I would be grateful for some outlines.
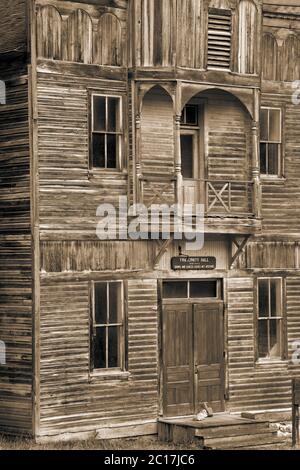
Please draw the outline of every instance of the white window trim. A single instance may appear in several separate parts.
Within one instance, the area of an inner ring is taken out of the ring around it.
[[[263,180],[270,180],[268,181],[277,180],[275,181],[281,180],[285,181],[284,172],[284,163],[283,140],[283,111],[281,107],[267,106],[261,106],[260,110],[275,110],[280,112],[280,141],[267,141],[260,139],[260,144],[263,143],[269,143],[278,144],[280,149],[279,162],[279,170],[277,175],[266,174],[260,173],[260,178]],[[268,114],[268,130],[269,128],[269,112]]]

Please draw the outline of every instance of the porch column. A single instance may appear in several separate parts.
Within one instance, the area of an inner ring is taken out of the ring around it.
[[[142,203],[141,198],[141,175],[142,177],[141,170],[141,115],[137,114],[135,118],[135,136],[136,140],[135,151],[135,203]]]
[[[253,146],[252,155],[252,170],[253,192],[253,211],[256,218],[261,218],[261,192],[260,169],[260,106],[260,94],[259,90],[254,90],[254,117],[252,123],[252,148]]]
[[[176,200],[177,204],[183,204],[183,180],[182,176],[181,153],[181,115],[176,114],[175,119],[175,164],[176,186],[177,184],[176,191]]]

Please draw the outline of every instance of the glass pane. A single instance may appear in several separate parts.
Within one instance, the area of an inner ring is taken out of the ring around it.
[[[270,320],[270,357],[273,358],[281,358],[281,320]]]
[[[106,324],[108,320],[107,315],[107,283],[95,283],[95,320],[96,324]]]
[[[261,174],[267,174],[267,144],[265,143],[261,143],[260,146],[260,170]]]
[[[271,282],[271,316],[274,317],[280,317],[282,316],[281,307],[281,281],[278,279],[273,279],[269,282]]]
[[[176,281],[174,282],[165,282],[163,285],[163,297],[166,298],[187,298],[188,295],[187,282],[183,281]]]
[[[105,135],[103,134],[93,134],[93,167],[98,168],[105,168]]]
[[[191,125],[197,125],[198,123],[198,107],[196,106],[186,106],[186,124]]]
[[[117,142],[118,136],[113,134],[107,134],[107,168],[109,168],[113,169],[117,168]]]
[[[259,301],[259,317],[269,317],[269,280],[267,279],[260,279],[258,282],[259,290],[259,295],[258,293]]]
[[[271,175],[278,175],[279,173],[279,144],[268,144],[268,174]]]
[[[194,160],[193,137],[193,135],[181,135],[181,150],[182,170],[182,174],[183,178],[188,178],[192,179],[194,176],[194,167],[193,169],[194,164],[193,160]]]
[[[260,115],[260,125],[261,141],[267,141],[269,140],[268,125],[268,109],[262,109]]]
[[[274,142],[280,142],[281,138],[281,129],[280,114],[281,116],[280,110],[269,109],[269,141]]]
[[[190,284],[190,297],[193,298],[216,298],[217,296],[217,282],[215,281],[191,281]]]
[[[121,284],[119,283],[110,283],[109,286],[109,322],[110,324],[119,323],[122,321],[122,301]]]
[[[119,327],[109,327],[108,332],[108,367],[111,368],[115,368],[120,367],[119,348]]]
[[[97,369],[101,369],[106,368],[106,329],[104,328],[97,328],[96,331],[96,336],[94,339],[94,368]]]
[[[268,320],[259,320],[258,323],[258,348],[259,358],[267,358],[268,356]]]
[[[106,129],[105,122],[106,110],[105,97],[95,96],[94,95],[93,102],[93,107],[94,117],[93,115],[94,125],[93,130],[96,131],[105,131]]]
[[[117,98],[108,98],[108,126],[107,131],[110,132],[115,132],[119,131],[119,121],[118,117],[119,103],[119,99]]]

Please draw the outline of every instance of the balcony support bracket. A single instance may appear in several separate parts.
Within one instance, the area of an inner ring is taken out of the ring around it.
[[[158,267],[158,265],[161,260],[163,256],[167,251],[170,245],[173,241],[173,235],[171,235],[169,239],[165,240],[160,242],[158,241],[159,248],[154,261],[154,269]]]

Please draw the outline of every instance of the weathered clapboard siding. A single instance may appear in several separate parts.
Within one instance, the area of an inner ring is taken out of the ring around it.
[[[26,50],[27,44],[26,45],[27,37],[27,0],[1,0],[0,9],[0,29],[1,33],[0,38],[0,54],[16,52],[20,52]]]
[[[28,110],[28,84],[26,76],[14,81],[7,81],[7,105],[0,105],[0,165],[1,169],[0,178],[0,323],[1,339],[6,345],[6,365],[1,365],[0,372],[0,430],[8,433],[19,434],[32,433],[32,287],[30,201],[30,164]]]
[[[287,301],[286,305],[287,321],[287,329],[288,351],[288,356],[290,363],[289,367],[291,372],[298,377],[299,377],[300,366],[299,361],[299,356],[298,352],[300,348],[300,277],[287,277],[286,282],[286,293]],[[292,356],[295,355],[295,358]]]
[[[156,281],[128,281],[128,299],[127,306],[128,328],[128,370],[130,375],[121,379],[105,379],[91,375],[89,369],[89,333],[90,329],[89,286],[87,282],[55,282],[43,279],[41,289],[41,362],[40,377],[41,381],[40,426],[40,436],[53,435],[63,432],[70,432],[95,430],[106,425],[156,420],[157,415],[158,365],[158,347],[157,288]],[[53,304],[53,295],[56,299]]]
[[[275,180],[262,180],[262,201],[263,233],[284,234],[299,235],[300,223],[300,118],[300,107],[292,104],[290,90],[283,90],[279,93],[264,93],[262,99],[262,104],[265,106],[278,107],[282,109],[284,122],[283,129],[283,140],[284,156],[283,160],[284,168],[284,178]]]
[[[123,5],[116,6],[114,2],[109,2],[105,5],[97,6],[82,2],[80,9],[77,4],[64,1],[39,0],[37,10],[37,55],[42,58],[61,61],[78,62],[108,66],[123,66],[127,60],[127,33],[126,12]]]
[[[256,241],[249,243],[246,249],[246,267],[252,269],[272,270],[281,269],[281,270],[288,269],[299,269],[299,246],[298,242],[292,241],[274,241],[264,240],[262,241]]]
[[[254,328],[255,320],[254,314],[255,310],[254,305],[254,282],[253,278],[249,277],[248,278],[228,279],[227,283],[228,289],[228,330],[227,334],[228,346],[228,359],[229,401],[228,405],[230,410],[259,410],[281,408],[289,405],[291,399],[290,380],[290,376],[286,363],[271,365],[255,364],[255,332]]]
[[[97,222],[96,211],[98,206],[102,203],[117,203],[119,196],[127,194],[127,171],[122,172],[94,170],[89,170],[89,121],[90,99],[89,94],[92,90],[104,93],[117,93],[124,96],[124,105],[126,110],[126,84],[118,81],[109,82],[95,79],[87,79],[77,76],[62,74],[57,75],[40,73],[38,79],[38,94],[39,130],[38,141],[40,184],[40,217],[41,229],[67,229],[72,230],[89,229],[95,232]],[[127,137],[125,134],[123,154],[125,166],[127,151]]]

